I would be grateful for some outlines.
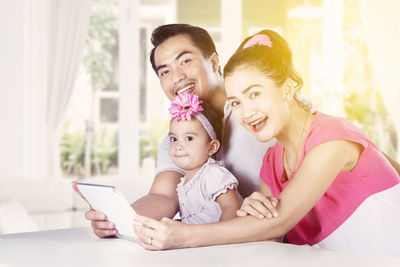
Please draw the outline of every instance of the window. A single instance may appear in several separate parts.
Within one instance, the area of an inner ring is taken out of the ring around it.
[[[64,122],[64,129],[60,143],[61,151],[61,169],[66,176],[83,177],[118,174],[122,176],[130,176],[134,175],[143,158],[150,158],[145,161],[146,173],[152,173],[159,143],[167,131],[168,123],[168,114],[162,111],[167,109],[169,101],[159,89],[159,83],[149,63],[150,33],[155,27],[168,21],[173,23],[176,1],[161,1],[160,5],[156,5],[152,2],[142,1],[139,9],[135,6],[140,1],[122,0],[93,0],[91,20],[81,67]]]
[[[118,132],[119,110],[119,56],[118,43],[119,39],[118,24],[119,0],[94,0],[92,4],[92,9],[89,28],[87,36],[80,70],[65,120],[61,141],[61,167],[64,174],[69,176],[82,177],[115,173],[118,166]]]

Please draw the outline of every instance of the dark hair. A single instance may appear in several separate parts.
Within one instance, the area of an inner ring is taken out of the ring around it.
[[[155,61],[154,57],[155,49],[162,43],[166,40],[170,38],[180,34],[184,35],[190,39],[196,47],[197,47],[201,50],[204,57],[207,58],[212,55],[213,52],[217,54],[214,42],[208,32],[203,28],[187,24],[166,24],[158,27],[152,32],[151,41],[154,46],[150,53],[150,61],[155,72],[156,70]]]
[[[233,54],[224,68],[224,78],[232,74],[237,67],[244,65],[256,68],[265,74],[274,81],[277,86],[282,86],[285,81],[289,78],[293,81],[295,93],[294,98],[298,105],[305,109],[310,109],[302,101],[297,98],[297,94],[303,85],[302,77],[298,74],[294,67],[292,59],[292,53],[286,40],[277,33],[271,30],[263,30],[254,35],[261,34],[267,35],[271,41],[272,47],[265,45],[259,45],[257,44],[243,49],[243,46],[255,35],[249,36],[244,40],[234,54]]]
[[[212,127],[213,127],[216,134],[217,139],[221,142],[222,142],[222,136],[223,118],[223,114],[217,111],[211,107],[211,105],[206,102],[203,101],[202,105],[203,109],[203,111],[201,111],[205,116],[210,123]]]

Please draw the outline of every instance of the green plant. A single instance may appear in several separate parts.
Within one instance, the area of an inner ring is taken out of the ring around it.
[[[96,154],[92,150],[92,157],[94,158],[93,165],[99,163],[101,169],[101,173],[106,174],[108,169],[113,163],[116,164],[117,153],[118,149],[117,138],[118,134],[116,133],[113,135],[103,130],[96,134],[96,145],[93,150],[96,150]],[[96,156],[97,153],[97,158]]]
[[[95,0],[92,6],[92,10],[88,32],[88,35],[86,39],[85,51],[83,59],[83,62],[90,77],[93,91],[100,89],[104,89],[110,82],[110,78],[113,71],[113,58],[112,51],[117,42],[118,0]]]
[[[82,131],[78,131],[74,133],[70,133],[69,130],[70,123],[66,122],[63,126],[63,130],[60,141],[60,156],[61,166],[63,174],[71,175],[75,175],[81,178],[84,174],[83,162],[84,158],[84,147],[85,137]]]
[[[346,117],[357,125],[381,150],[395,158],[396,152],[396,141],[394,137],[396,136],[394,127],[385,108],[374,74],[366,40],[363,34],[361,16],[359,12],[358,1],[355,0],[345,1],[344,26],[343,30],[344,38],[343,37],[344,45],[344,62],[343,83],[346,89],[346,93],[344,96],[344,106]]]
[[[65,122],[60,142],[60,152],[62,173],[69,176],[74,176],[81,178],[85,176],[84,165],[84,152],[86,137],[82,130],[71,132],[69,128],[70,126],[69,122]],[[117,141],[118,132],[108,132],[103,129],[95,133],[95,146],[92,146],[91,153],[91,169],[98,174],[107,174],[110,167],[116,167],[117,165],[118,139]],[[100,173],[97,172],[97,166],[100,170]]]
[[[149,157],[154,158],[154,160],[157,160],[157,153],[160,145],[163,139],[168,132],[169,126],[169,121],[163,121],[158,118],[153,118],[150,124],[141,124],[139,128],[140,138],[140,165],[143,159]]]
[[[87,122],[92,127],[94,119],[95,95],[97,91],[110,89],[114,90],[117,87],[115,79],[115,66],[117,65],[118,33],[118,0],[94,0],[92,7],[89,27],[84,50],[83,61],[84,66],[90,78],[90,82],[92,90],[92,96],[89,105],[90,113]],[[93,149],[92,142],[86,143],[85,154],[85,176],[91,176],[92,162],[91,163]],[[95,132],[89,130],[86,134],[89,140],[94,139]],[[98,164],[98,160],[96,157],[96,164]],[[102,162],[106,165],[106,160]],[[97,167],[96,171],[99,172]]]

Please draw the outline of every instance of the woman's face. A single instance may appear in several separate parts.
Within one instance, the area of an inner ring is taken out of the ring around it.
[[[253,67],[245,66],[241,66],[235,69],[233,73],[225,78],[225,88],[234,117],[238,122],[252,133],[259,142],[266,142],[279,135],[280,132],[287,122],[289,117],[289,105],[285,98],[285,93],[282,86],[278,87],[272,79],[268,78],[266,74]]]

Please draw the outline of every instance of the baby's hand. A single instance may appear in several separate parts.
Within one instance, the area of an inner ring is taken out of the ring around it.
[[[240,217],[250,215],[255,217],[259,219],[269,218],[270,219],[278,216],[277,206],[278,204],[278,199],[274,197],[270,196],[265,196],[258,192],[254,192],[248,197],[244,200],[240,209],[235,213]]]

